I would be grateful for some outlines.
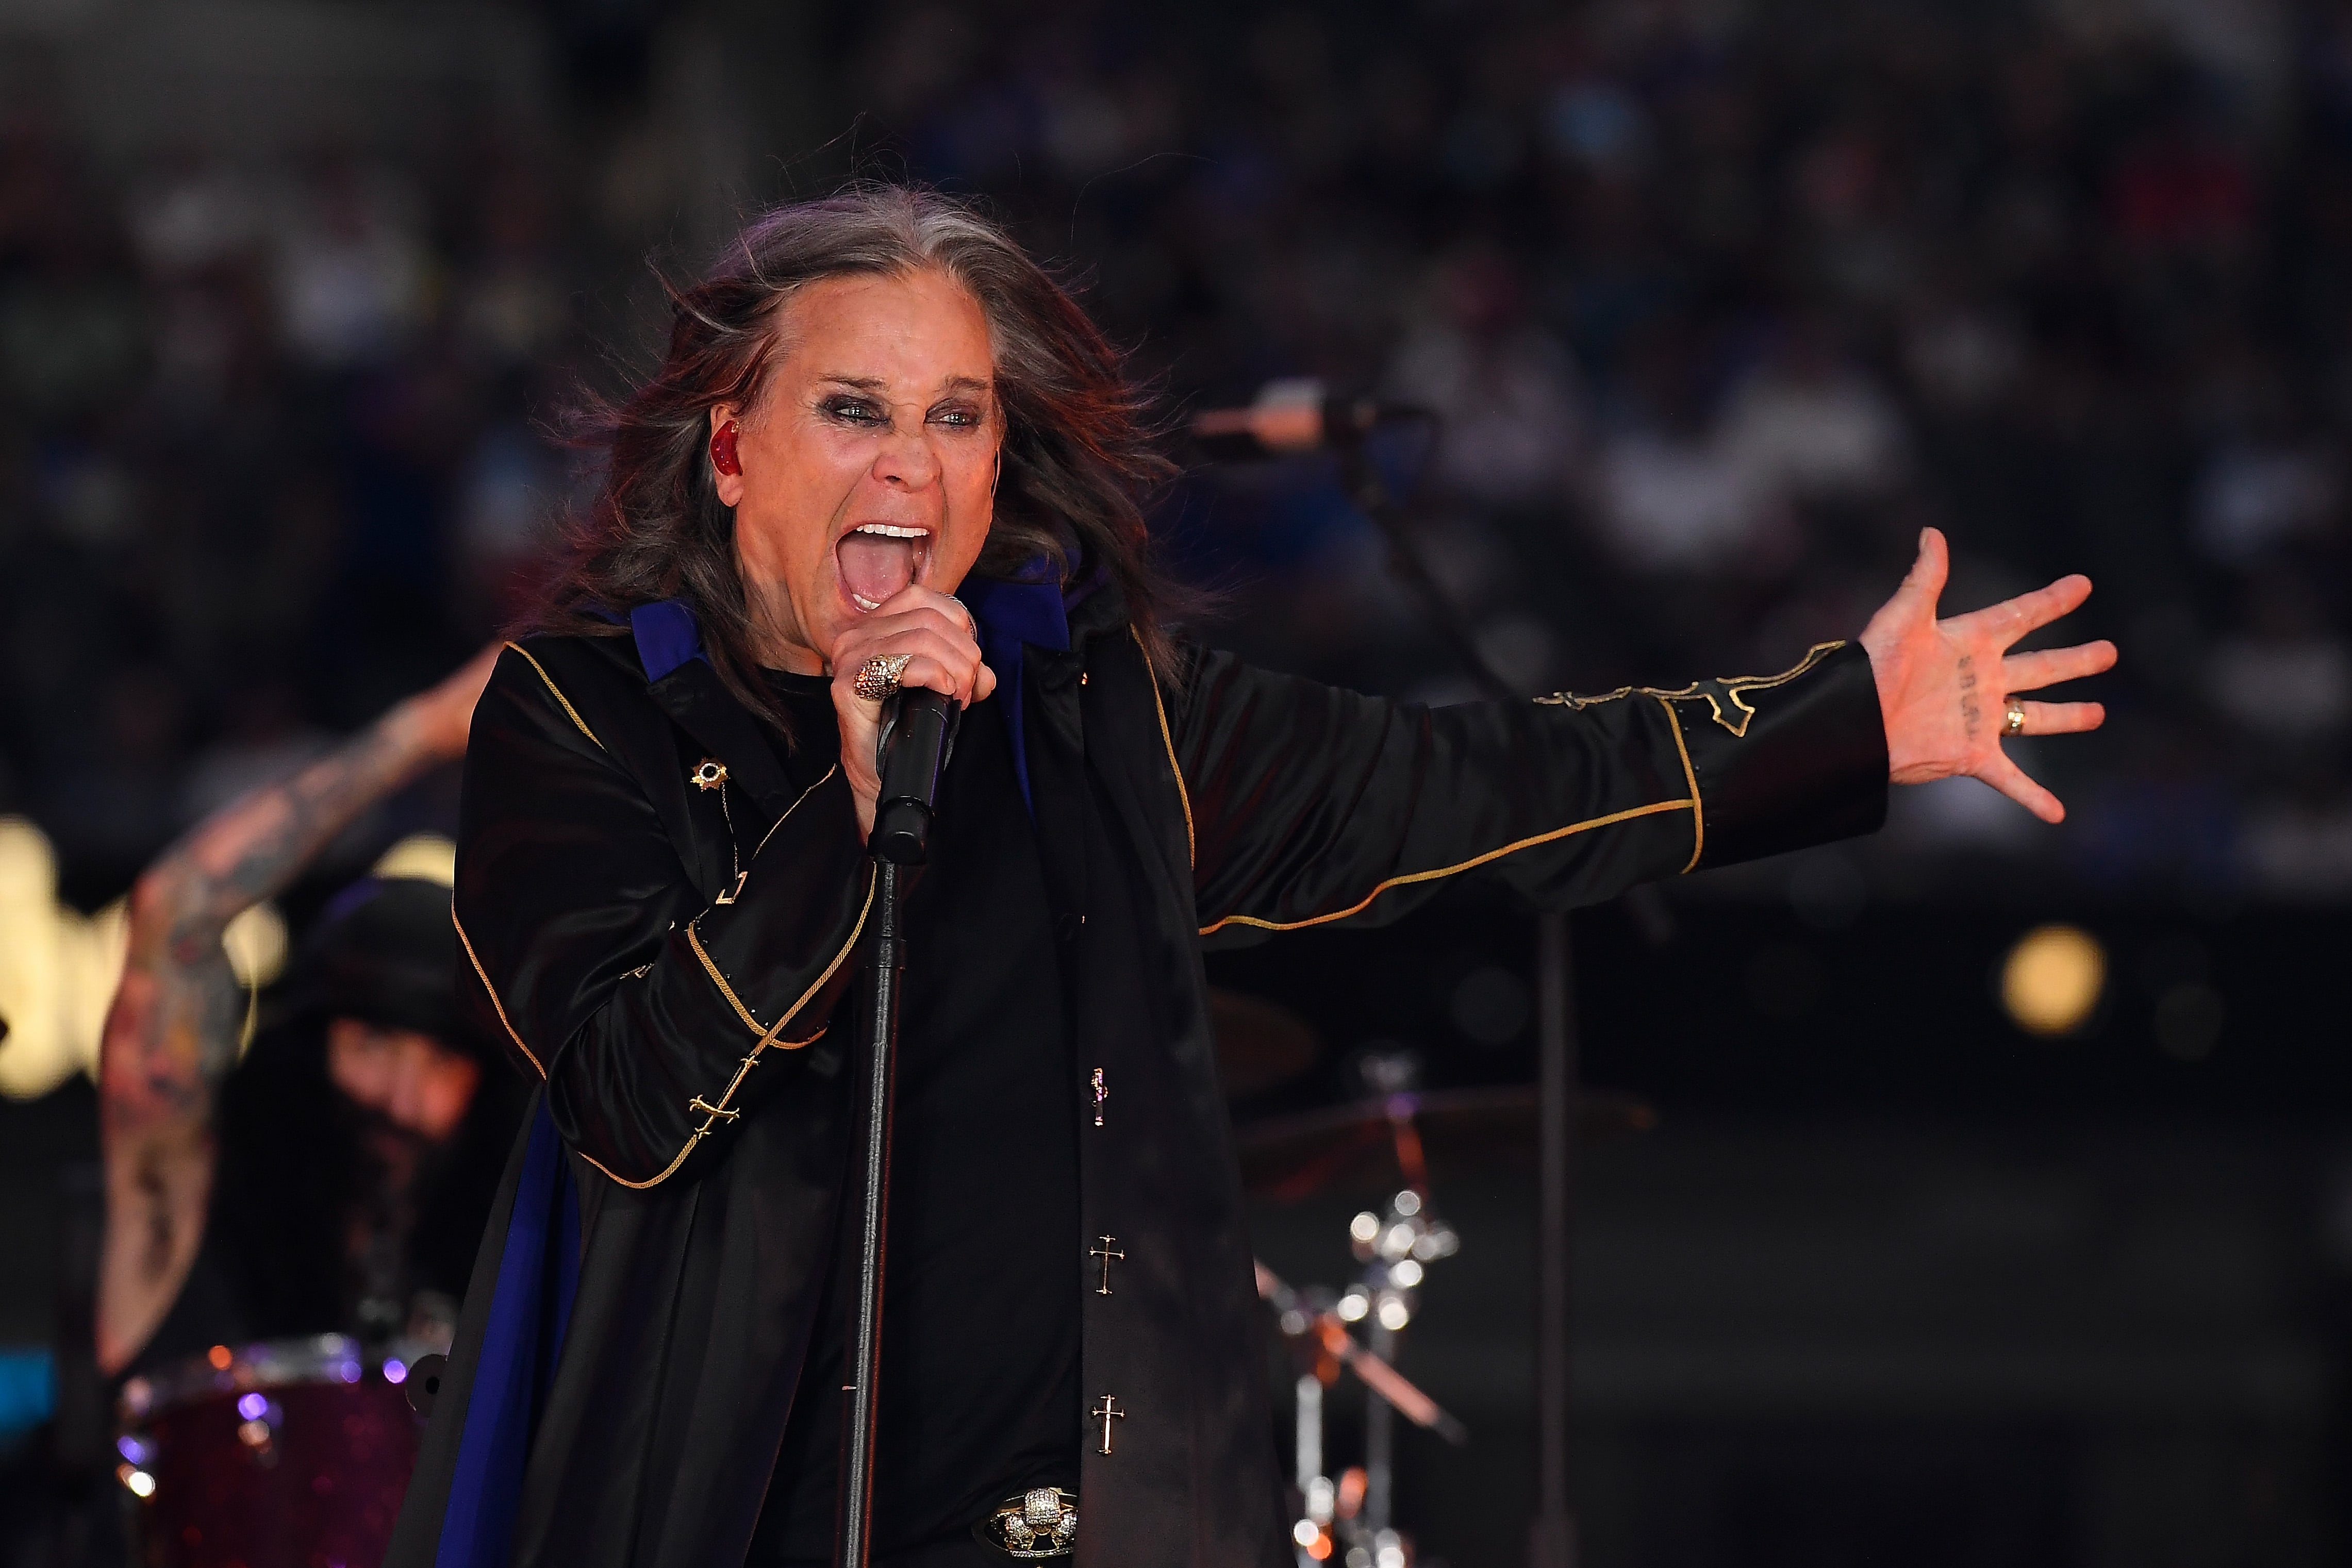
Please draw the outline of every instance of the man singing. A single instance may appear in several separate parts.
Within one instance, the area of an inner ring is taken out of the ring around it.
[[[1169,591],[1148,564],[1139,495],[1163,473],[1117,356],[1066,292],[995,227],[941,197],[882,188],[774,210],[749,227],[708,279],[681,292],[662,365],[610,418],[607,473],[538,632],[509,645],[474,718],[454,898],[475,1012],[545,1092],[499,1201],[391,1563],[425,1565],[820,1563],[832,1555],[840,1406],[854,984],[872,896],[877,727],[897,689],[922,685],[966,704],[924,875],[910,898],[880,1395],[877,1540],[882,1561],[909,1568],[1058,1554],[1123,1568],[1287,1561],[1242,1200],[1211,1048],[1201,948],[1312,925],[1393,920],[1452,878],[1479,876],[1553,909],[1605,899],[1636,883],[1874,830],[1893,782],[1974,774],[2053,822],[2063,809],[2003,756],[2001,737],[2094,728],[2097,705],[2023,703],[2014,695],[2108,668],[2109,645],[2006,656],[2008,645],[2084,601],[2083,578],[1940,622],[1945,544],[1930,530],[1910,576],[1854,643],[1821,646],[1780,675],[1430,711],[1267,673],[1171,637]]]

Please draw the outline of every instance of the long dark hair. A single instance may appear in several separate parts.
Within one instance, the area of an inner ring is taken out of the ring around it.
[[[1164,654],[1163,622],[1179,591],[1151,567],[1142,505],[1150,488],[1173,475],[1147,422],[1147,397],[1126,376],[1121,356],[1063,286],[999,226],[966,204],[926,189],[860,184],[826,198],[775,206],[747,225],[701,282],[670,290],[675,318],[660,367],[627,397],[583,415],[578,429],[604,460],[595,502],[568,523],[562,559],[533,630],[607,636],[622,630],[595,614],[675,597],[695,612],[711,664],[734,695],[789,733],[789,723],[757,679],[751,621],[736,560],[733,512],[719,501],[708,456],[709,411],[718,403],[754,406],[777,355],[776,312],[794,289],[822,277],[940,269],[971,291],[990,327],[1005,436],[992,525],[973,574],[1000,577],[1045,557],[1067,582],[1101,570],[1118,587],[1145,646]]]

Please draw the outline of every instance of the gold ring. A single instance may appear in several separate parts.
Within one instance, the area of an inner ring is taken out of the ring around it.
[[[2023,733],[2026,716],[2023,706],[2013,698],[2007,703],[2003,730],[2004,737],[2017,737]]]
[[[912,655],[903,653],[892,655],[879,655],[870,659],[860,668],[853,682],[853,690],[858,697],[871,701],[886,701],[898,693],[902,675]]]

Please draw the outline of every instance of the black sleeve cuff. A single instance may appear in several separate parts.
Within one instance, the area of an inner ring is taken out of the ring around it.
[[[1798,666],[1779,675],[1706,680],[1668,699],[1680,723],[1701,804],[1696,869],[1729,864],[1874,831],[1885,822],[1889,784],[1888,759],[1882,712],[1870,660],[1858,643],[1817,645]]]

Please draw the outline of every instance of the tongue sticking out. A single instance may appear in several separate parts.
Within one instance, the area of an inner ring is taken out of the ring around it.
[[[853,531],[843,538],[836,548],[837,563],[844,584],[866,609],[880,605],[905,589],[913,580],[918,564],[918,545],[925,541]]]

